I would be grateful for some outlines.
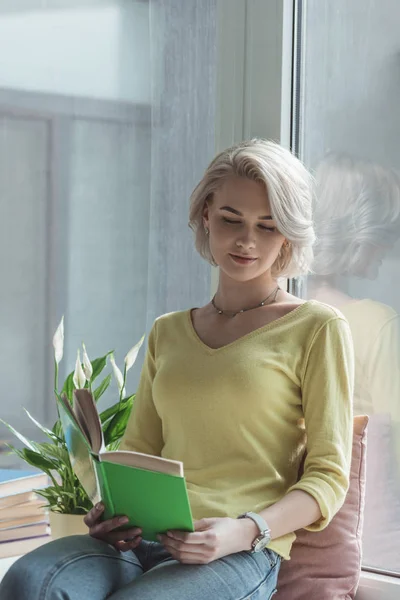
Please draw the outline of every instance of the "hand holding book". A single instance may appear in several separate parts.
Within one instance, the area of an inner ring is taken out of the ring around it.
[[[193,532],[193,523],[183,471],[183,462],[132,451],[106,451],[100,420],[95,402],[89,389],[74,390],[74,401],[72,407],[65,395],[58,400],[60,417],[73,469],[94,504],[101,500],[104,507],[101,517],[108,522],[105,528],[98,528],[99,512],[90,511],[88,525],[103,533],[108,532],[113,539],[117,539],[113,517],[128,516],[127,524],[118,523],[118,528],[138,527],[142,530],[144,539],[155,541],[158,534],[171,529]],[[123,536],[116,541],[127,539]]]
[[[128,529],[120,530],[121,526],[129,524],[129,518],[125,516],[120,516],[106,520],[102,520],[105,506],[101,503],[97,503],[85,517],[84,522],[88,527],[90,536],[105,542],[113,546],[118,550],[124,552],[132,550],[138,546],[142,540],[141,534],[142,530],[137,527],[132,527]]]

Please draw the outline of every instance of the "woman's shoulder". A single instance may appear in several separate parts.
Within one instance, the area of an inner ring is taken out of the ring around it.
[[[321,325],[333,319],[338,319],[347,320],[341,311],[334,307],[323,302],[312,299],[310,300],[302,300],[293,296],[289,297],[289,294],[286,301],[282,303],[281,308],[283,315],[292,313],[297,314],[300,321],[314,322],[317,325]]]
[[[162,328],[175,327],[179,324],[183,323],[187,320],[190,313],[190,309],[185,309],[187,310],[175,311],[167,313],[161,315],[156,318],[154,323],[157,328]]]
[[[382,326],[389,321],[398,318],[399,316],[395,309],[388,305],[371,299],[359,299],[340,307],[346,317],[350,320],[356,317],[361,320],[365,319],[371,322],[371,321]]]
[[[292,333],[292,337],[297,335],[304,345],[306,345],[316,338],[318,334],[324,331],[335,331],[337,335],[349,335],[350,331],[350,327],[347,319],[338,309],[322,302],[312,299],[301,303],[292,311],[290,321]]]
[[[329,304],[316,300],[309,300],[305,303],[308,305],[310,314],[311,314],[322,323],[328,321],[332,319],[339,319],[347,321],[345,315],[337,308]]]

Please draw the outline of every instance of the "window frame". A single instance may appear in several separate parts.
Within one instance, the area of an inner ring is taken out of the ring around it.
[[[307,8],[307,0],[222,0],[218,0],[217,47],[217,113],[215,153],[238,141],[255,136],[277,140],[284,146],[301,155],[301,104],[294,100],[301,98],[301,45],[307,36],[300,37],[305,23],[301,18]],[[356,600],[397,600],[400,588],[400,577],[380,574],[362,569]],[[295,295],[304,296],[305,281],[300,278],[288,280],[288,290]],[[218,281],[218,269],[211,266],[210,297],[216,292]],[[259,100],[268,97],[268,103]]]

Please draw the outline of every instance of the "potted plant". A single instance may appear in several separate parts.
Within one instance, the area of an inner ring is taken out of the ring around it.
[[[50,482],[49,486],[35,492],[45,499],[49,514],[51,530],[53,539],[76,533],[85,533],[87,530],[83,523],[83,517],[92,507],[92,503],[73,471],[63,433],[60,420],[56,421],[53,427],[49,429],[41,424],[25,409],[27,416],[39,429],[48,441],[38,443],[28,439],[9,424],[0,419],[24,446],[21,450],[8,443],[9,450],[20,457],[23,461],[47,474]],[[54,392],[57,397],[64,392],[68,399],[72,403],[74,389],[88,388],[97,402],[111,384],[112,374],[108,374],[98,382],[109,358],[118,388],[119,396],[118,402],[101,412],[100,416],[106,448],[111,451],[119,448],[131,411],[135,394],[127,395],[125,386],[128,371],[134,364],[145,336],[125,356],[123,374],[116,364],[112,351],[91,361],[83,344],[82,362],[78,348],[75,369],[69,374],[60,391],[58,382],[59,366],[63,356],[64,338],[64,322],[62,318],[53,338],[55,371]]]

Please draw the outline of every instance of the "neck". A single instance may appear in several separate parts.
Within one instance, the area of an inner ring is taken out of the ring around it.
[[[277,281],[271,277],[270,272],[259,278],[244,282],[235,281],[228,277],[222,272],[220,272],[219,282],[217,291],[215,295],[215,302],[221,310],[232,312],[237,312],[245,308],[255,306],[265,299],[278,285]]]
[[[311,277],[307,287],[307,297],[329,304],[338,308],[350,302],[354,301],[354,299],[342,289],[337,278],[331,277]]]

